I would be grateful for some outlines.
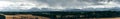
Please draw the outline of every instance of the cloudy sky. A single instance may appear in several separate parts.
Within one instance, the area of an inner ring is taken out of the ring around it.
[[[120,0],[0,0],[0,11],[72,11],[76,10],[79,11],[77,10],[82,11],[106,11],[110,10],[115,11],[120,11],[119,7],[120,8],[119,4],[120,6],[119,2],[120,4]]]

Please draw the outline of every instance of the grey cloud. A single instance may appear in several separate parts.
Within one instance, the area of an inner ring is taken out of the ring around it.
[[[119,7],[118,8],[96,8],[96,9],[93,9],[93,8],[84,8],[84,9],[77,9],[77,6],[78,8],[87,7],[87,6],[98,6],[101,5],[101,6],[108,5],[109,6],[108,4],[100,3],[99,2],[104,2],[104,0],[21,0],[21,1],[32,2],[32,3],[39,3],[35,5],[39,5],[39,6],[43,4],[47,4],[49,7],[53,7],[53,8],[58,6],[60,6],[66,9],[61,9],[65,11],[68,11],[71,10],[71,11],[75,11],[76,10],[76,11],[79,10],[79,11],[108,11],[108,10],[120,10],[118,9]],[[41,8],[41,9],[40,8],[33,7],[34,8],[28,9],[28,10],[23,10],[23,11],[52,11],[52,10],[59,10],[59,9],[52,9],[52,8]],[[119,3],[120,0],[114,0],[114,1],[112,1],[112,2],[114,2],[114,4],[111,4],[110,6],[113,5],[113,6],[116,6],[117,5],[117,6],[120,4],[117,4],[117,3]],[[20,0],[7,0],[7,1],[20,1]],[[7,9],[11,11],[12,9]],[[0,0],[1,2],[2,0]],[[6,1],[6,0],[5,0]],[[111,1],[110,1],[111,2]],[[116,3],[116,4],[115,3]],[[16,10],[17,10],[17,9]]]

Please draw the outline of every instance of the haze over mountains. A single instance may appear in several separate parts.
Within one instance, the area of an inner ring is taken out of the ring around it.
[[[17,12],[22,11],[110,11],[108,10],[115,11],[120,11],[119,7],[120,8],[119,4],[120,6],[119,2],[120,4],[120,0],[0,0],[0,11],[19,11]]]

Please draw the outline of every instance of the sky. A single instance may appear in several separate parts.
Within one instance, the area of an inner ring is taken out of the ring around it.
[[[119,2],[120,4],[120,0],[0,0],[0,11],[14,11],[12,12],[17,11],[109,11],[107,10],[116,11],[120,11],[119,7],[120,8],[119,4],[120,6]]]

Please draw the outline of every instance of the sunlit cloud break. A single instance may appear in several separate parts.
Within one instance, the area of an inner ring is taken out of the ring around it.
[[[79,9],[79,11],[109,11],[107,10],[118,11],[119,10],[120,11],[119,7],[120,8],[119,4],[120,5],[118,0],[101,0],[103,1],[97,0],[0,0],[0,11],[70,11],[68,10],[73,11],[76,9]]]

